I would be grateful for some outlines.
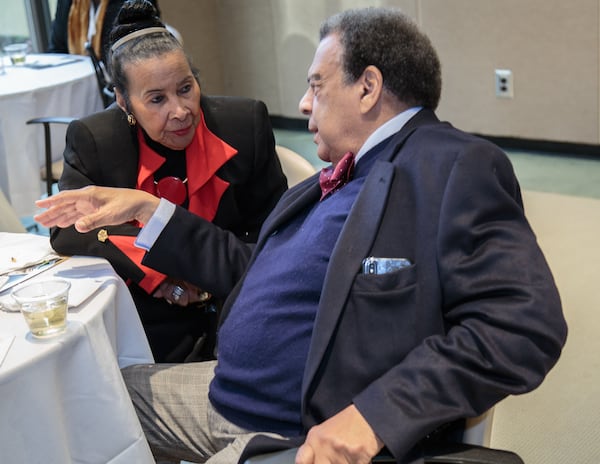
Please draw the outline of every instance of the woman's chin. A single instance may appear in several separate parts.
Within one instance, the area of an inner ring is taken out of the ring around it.
[[[172,150],[185,150],[189,145],[193,139],[193,135],[191,136],[188,135],[184,137],[180,137],[174,136],[170,137],[161,144]]]

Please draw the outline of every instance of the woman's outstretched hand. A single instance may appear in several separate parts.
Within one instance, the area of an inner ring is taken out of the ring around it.
[[[75,190],[66,190],[47,198],[36,201],[36,207],[47,209],[34,216],[34,220],[45,227],[57,226],[62,228],[74,225],[79,232],[85,233],[99,227],[122,224],[134,220],[144,224],[148,221],[158,206],[160,199],[144,191],[132,189],[90,186]]]

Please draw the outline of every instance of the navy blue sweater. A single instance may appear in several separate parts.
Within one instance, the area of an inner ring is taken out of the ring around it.
[[[347,216],[364,181],[373,157],[361,158],[351,182],[319,203],[308,208],[282,227],[268,239],[248,273],[238,297],[219,332],[219,345],[218,364],[208,397],[216,409],[231,422],[250,430],[278,433],[289,437],[303,433],[300,410],[302,379],[322,287],[330,256]]]

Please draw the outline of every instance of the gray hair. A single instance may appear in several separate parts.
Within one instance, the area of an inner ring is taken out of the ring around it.
[[[169,32],[161,21],[154,5],[147,0],[127,0],[121,8],[110,35],[111,48],[109,55],[109,70],[114,88],[123,95],[128,108],[130,104],[128,89],[129,84],[125,70],[126,65],[161,56],[174,51],[182,51],[186,57],[195,79],[199,82],[198,72],[193,67],[190,59],[177,39]],[[144,33],[144,29],[148,29],[148,33]]]

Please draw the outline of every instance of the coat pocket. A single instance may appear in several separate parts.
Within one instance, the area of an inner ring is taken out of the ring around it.
[[[362,364],[369,373],[369,382],[375,372],[381,374],[387,371],[390,367],[399,363],[414,346],[420,342],[417,325],[419,309],[417,303],[417,265],[413,265],[390,273],[376,275],[372,274],[361,274],[357,275],[340,324],[340,334],[346,334],[336,340],[336,350],[346,354],[338,359],[350,360],[345,368],[355,369]]]

